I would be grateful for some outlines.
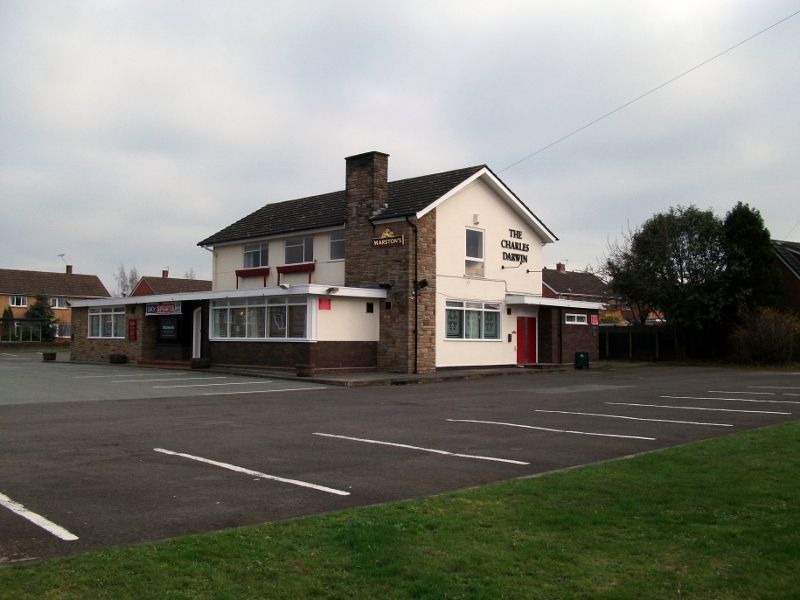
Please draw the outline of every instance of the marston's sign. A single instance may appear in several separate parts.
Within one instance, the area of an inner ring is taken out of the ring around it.
[[[152,303],[146,304],[145,313],[148,316],[175,315],[181,315],[182,306],[180,301],[172,302]]]
[[[373,247],[379,247],[402,246],[404,245],[404,235],[397,235],[388,228],[386,228],[383,232],[380,237],[371,239]]]

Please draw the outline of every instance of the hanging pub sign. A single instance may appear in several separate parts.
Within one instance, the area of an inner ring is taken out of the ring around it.
[[[397,235],[388,228],[386,228],[380,236],[381,237],[371,239],[373,247],[379,247],[402,246],[404,245],[404,235]]]
[[[150,303],[146,304],[145,313],[148,316],[180,315],[181,315],[182,304],[179,300],[175,302],[170,302]]]

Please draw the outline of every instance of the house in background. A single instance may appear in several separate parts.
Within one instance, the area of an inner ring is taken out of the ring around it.
[[[772,240],[773,247],[777,263],[782,276],[782,289],[785,307],[800,315],[800,243],[787,241]]]
[[[202,292],[211,291],[212,287],[212,281],[208,280],[203,280],[180,278],[170,278],[168,269],[163,269],[161,277],[147,276],[141,277],[134,287],[129,296],[138,296],[172,294],[186,292]]]
[[[603,303],[604,307],[599,314],[601,322],[623,323],[631,318],[630,312],[618,298],[614,296],[610,287],[593,273],[573,271],[567,271],[564,263],[558,262],[555,269],[542,269],[542,295],[548,298]]]
[[[60,338],[70,338],[72,312],[70,306],[73,301],[111,297],[109,293],[99,278],[95,275],[73,273],[72,265],[67,265],[64,273],[8,269],[0,269],[0,315],[10,306],[15,319],[22,319],[30,306],[34,303],[36,295],[43,295],[48,297],[56,319],[56,336]]]

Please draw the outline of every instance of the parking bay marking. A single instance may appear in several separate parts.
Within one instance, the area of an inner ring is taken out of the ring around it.
[[[456,422],[486,424],[523,428],[548,432],[574,434],[581,435],[618,438],[631,439],[635,439],[651,441],[655,441],[657,439],[652,437],[626,435],[576,431],[574,430],[566,430],[542,427],[511,423],[480,420],[452,419],[445,419],[450,422]]]
[[[785,389],[800,390],[800,386],[747,386],[751,388],[764,389]]]
[[[177,452],[161,448],[154,448],[154,452],[185,458],[223,468],[236,472],[264,479],[276,481],[317,490],[341,496],[347,496],[351,494],[345,491],[298,480],[280,477],[222,462],[189,454]]]
[[[415,450],[437,454],[456,457],[507,463],[521,465],[529,465],[530,463],[522,461],[477,455],[456,453],[438,449],[433,449],[420,447],[399,443],[359,438],[347,436],[316,432],[312,435],[373,444],[390,446]]]
[[[606,402],[606,404],[613,405],[635,406],[642,407],[648,407],[672,409],[697,410],[706,411],[732,412],[743,413],[773,414],[776,415],[790,415],[793,413],[786,412],[764,411],[732,409],[719,408],[697,407],[661,405],[615,402]]]
[[[25,508],[25,506],[0,493],[0,505],[8,509],[55,536],[65,541],[74,541],[80,538],[46,518]]]
[[[655,419],[649,418],[636,417],[621,415],[614,415],[598,413],[571,412],[567,411],[536,409],[535,412],[552,413],[589,416],[624,419],[629,420],[659,422],[677,424],[683,424],[707,426],[716,426],[733,427],[732,424],[717,423],[699,422],[676,420]]]
[[[103,378],[126,377],[152,377],[156,373],[148,372],[150,373],[133,373],[131,374],[123,373],[96,375],[83,375],[73,377],[76,379]],[[176,372],[172,375],[184,375],[189,374],[186,372]]]
[[[200,387],[226,386],[239,385],[253,385],[271,383],[271,380],[259,380],[261,381],[245,382],[233,382],[219,383],[199,384],[177,385],[161,385],[151,386],[155,389],[189,388]]]
[[[775,392],[764,392],[742,391],[730,391],[712,390],[707,391],[710,393],[737,394],[760,395],[775,395]]]
[[[215,396],[226,395],[236,395],[251,394],[284,392],[303,391],[318,390],[327,389],[327,386],[315,386],[313,387],[283,388],[279,389],[261,390],[253,390],[229,392],[207,392],[202,395],[211,395]]]
[[[800,404],[800,401],[782,400],[753,399],[735,398],[711,397],[699,397],[681,396],[663,395],[659,398],[670,399],[685,399],[708,400],[732,401],[758,403],[779,403]]]
[[[200,376],[202,377],[179,378],[165,378],[143,379],[128,379],[111,381],[111,383],[144,383],[159,382],[182,381],[195,381],[210,380],[227,379],[227,376]],[[153,387],[159,387],[158,385]]]

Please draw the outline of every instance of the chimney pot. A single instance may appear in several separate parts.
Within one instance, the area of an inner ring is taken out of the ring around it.
[[[169,270],[167,269],[163,269],[162,272],[162,278],[166,279],[169,275]]]
[[[565,263],[561,262],[556,263],[556,267],[558,272],[565,272],[565,267],[566,267]]]
[[[67,266],[66,264],[65,270],[66,274],[72,274],[73,272],[73,266],[68,264]]]

